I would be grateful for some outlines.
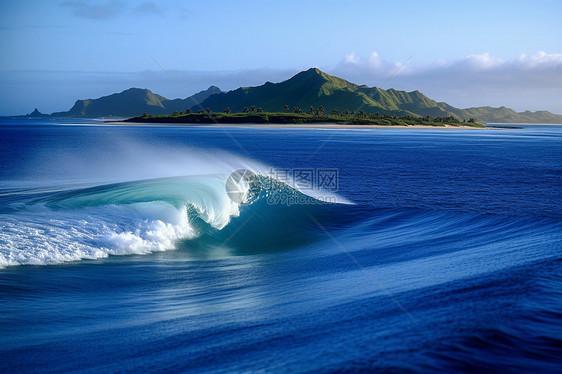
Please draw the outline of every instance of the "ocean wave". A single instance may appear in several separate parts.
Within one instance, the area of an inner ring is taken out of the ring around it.
[[[204,241],[210,248],[225,245],[260,243],[275,240],[279,243],[306,240],[306,228],[302,221],[308,209],[331,206],[284,183],[262,174],[256,174],[260,189],[254,201],[235,201],[226,187],[228,175],[222,174],[162,178],[103,185],[45,193],[29,194],[25,192],[9,194],[10,201],[17,201],[17,207],[12,206],[6,209],[0,229],[0,266],[53,264],[86,259],[96,259],[116,255],[142,254],[198,246]],[[251,183],[241,183],[239,187],[244,197],[252,187]],[[191,242],[196,238],[202,238],[197,242]],[[234,236],[246,238],[241,241]]]
[[[152,179],[100,185],[91,187],[45,191],[14,191],[0,199],[0,210],[4,212],[0,226],[0,266],[53,264],[119,255],[145,254],[178,249],[194,256],[219,254],[238,255],[262,253],[301,246],[320,240],[330,240],[327,231],[337,236],[354,251],[377,250],[379,262],[387,258],[410,258],[444,250],[443,243],[462,239],[463,248],[497,246],[505,242],[507,236],[528,245],[533,233],[549,227],[559,227],[559,223],[537,218],[469,214],[398,208],[378,208],[351,204],[333,193],[327,203],[317,195],[328,196],[325,192],[312,196],[264,173],[252,172],[252,177],[236,185],[241,189],[234,199],[227,173]],[[413,248],[409,253],[397,253],[394,249],[406,245]]]

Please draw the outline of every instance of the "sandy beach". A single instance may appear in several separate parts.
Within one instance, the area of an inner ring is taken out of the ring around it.
[[[235,128],[293,128],[328,129],[407,129],[454,129],[477,130],[486,130],[495,129],[489,127],[455,126],[446,125],[444,126],[428,126],[420,125],[398,126],[364,125],[347,125],[328,123],[304,124],[222,124],[218,123],[204,124],[182,123],[151,123],[133,122],[116,121],[112,122],[105,122],[104,125],[129,126],[148,126],[152,127],[156,126],[169,127],[212,127]]]

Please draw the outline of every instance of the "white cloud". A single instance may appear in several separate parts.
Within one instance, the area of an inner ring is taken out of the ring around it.
[[[381,58],[377,52],[372,52],[368,60],[369,67],[372,69],[378,69],[382,68],[385,63],[385,61]]]
[[[360,58],[354,53],[353,52],[345,56],[344,61],[345,64],[354,65],[359,65],[361,62]]]
[[[531,55],[521,54],[519,58],[514,62],[523,68],[527,69],[542,68],[554,68],[562,66],[562,54],[549,54],[543,51],[539,51],[538,53]]]
[[[406,90],[418,90],[438,101],[444,101],[457,107],[482,106],[487,105],[512,107],[517,110],[547,110],[562,113],[562,74],[562,54],[554,54],[541,51],[530,55],[523,54],[514,59],[502,59],[487,53],[470,55],[460,60],[440,60],[430,63],[417,63],[414,58],[401,68],[403,62],[389,62],[374,51],[366,60],[354,54],[346,56],[341,63],[327,72],[359,84]]]
[[[492,56],[488,53],[477,55],[469,55],[464,61],[469,68],[479,71],[484,70],[493,69],[501,66],[503,62],[500,58],[496,58]]]

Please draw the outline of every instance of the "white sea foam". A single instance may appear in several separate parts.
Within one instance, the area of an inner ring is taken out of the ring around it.
[[[189,225],[186,208],[178,210],[173,207],[160,206],[159,208],[168,211],[165,217],[157,218],[146,218],[134,207],[113,207],[76,212],[64,212],[36,213],[5,217],[0,227],[0,266],[52,264],[78,260],[103,258],[112,255],[142,254],[173,249],[177,240],[195,236],[193,228]]]
[[[229,199],[224,188],[224,178],[215,175],[166,180],[145,184],[140,182],[99,191],[75,192],[66,198],[43,202],[30,206],[25,210],[3,215],[3,221],[0,225],[0,266],[52,264],[78,260],[103,258],[112,255],[145,254],[175,249],[178,240],[194,238],[199,234],[189,221],[196,215],[214,229],[221,229],[227,225],[232,217],[239,214],[238,205]],[[132,199],[136,197],[147,201],[128,203],[119,203],[120,199]],[[171,196],[172,203],[163,200],[165,196]]]

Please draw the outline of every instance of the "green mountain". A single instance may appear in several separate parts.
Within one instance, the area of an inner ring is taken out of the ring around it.
[[[313,68],[298,74],[286,81],[276,84],[269,82],[257,87],[246,87],[211,97],[204,101],[201,105],[214,111],[221,111],[228,107],[234,112],[240,112],[245,107],[255,106],[269,112],[280,112],[287,104],[291,109],[297,107],[306,112],[310,106],[316,107],[323,106],[326,112],[334,110],[343,111],[347,109],[356,112],[362,110],[369,113],[375,112],[402,115],[447,116],[451,114],[439,108],[435,102],[417,91],[409,93],[403,91],[389,90],[359,86],[337,77],[331,76],[317,69]]]
[[[532,123],[555,124],[562,124],[562,115],[554,114],[547,111],[537,111],[533,112],[529,111],[521,112],[517,112],[512,109],[504,107],[495,108],[487,106],[481,107],[474,107],[463,109],[459,109],[442,102],[437,104],[444,109],[453,113],[461,118],[473,118],[482,123]]]
[[[201,103],[202,107],[217,111],[222,111],[228,107],[233,112],[241,112],[244,107],[249,108],[253,106],[260,108],[267,112],[281,112],[286,104],[292,111],[294,107],[299,107],[302,111],[307,112],[310,106],[316,107],[323,106],[326,113],[330,113],[334,109],[340,111],[348,110],[357,112],[363,110],[368,113],[394,114],[398,116],[411,115],[437,117],[444,117],[453,116],[463,120],[473,119],[479,122],[532,123],[562,123],[562,116],[545,111],[518,113],[505,107],[497,108],[486,107],[462,109],[455,108],[445,103],[434,101],[418,91],[408,92],[391,89],[385,90],[375,87],[371,88],[365,85],[360,86],[334,76],[329,75],[315,68],[301,72],[286,81],[276,84],[269,82],[257,87],[244,87],[225,93],[211,96]],[[193,111],[201,107],[193,107]]]
[[[165,114],[170,114],[176,111],[183,112],[192,107],[201,108],[200,104],[212,95],[216,94],[223,93],[219,88],[215,86],[208,87],[208,89],[195,94],[185,99],[177,99],[169,100],[167,99],[162,103],[165,108]],[[152,114],[151,112],[145,111],[148,114]]]
[[[385,90],[364,85],[359,86],[337,77],[328,75],[315,67],[297,74],[288,80],[278,83],[267,82],[258,87],[243,87],[224,93],[217,87],[213,86],[188,98],[170,100],[147,89],[132,88],[122,92],[96,99],[78,100],[68,112],[51,113],[51,117],[82,117],[87,118],[110,117],[133,117],[145,113],[154,115],[171,114],[175,111],[184,112],[189,108],[192,112],[209,108],[211,111],[221,112],[228,108],[233,112],[242,112],[244,108],[256,107],[268,112],[283,112],[286,105],[292,111],[296,106],[306,113],[311,106],[315,108],[323,107],[326,114],[335,110],[342,112],[346,110],[358,112],[389,114],[400,116],[410,115],[426,117],[447,117],[452,116],[462,120],[473,119],[478,122],[487,123],[562,123],[562,116],[545,111],[532,112],[528,111],[519,113],[504,107],[497,108],[483,107],[460,109],[443,102],[437,102],[417,91],[408,92],[391,89]],[[44,116],[38,110],[26,116]]]
[[[222,92],[218,87],[212,86],[208,89],[198,93],[185,99],[180,99],[170,100],[164,97],[154,93],[147,89],[131,88],[121,92],[95,99],[77,100],[74,105],[69,111],[52,113],[51,117],[67,117],[76,118],[81,117],[88,118],[111,117],[130,117],[144,113],[151,114],[169,114],[175,111],[184,111],[195,104],[205,100],[211,95]]]

